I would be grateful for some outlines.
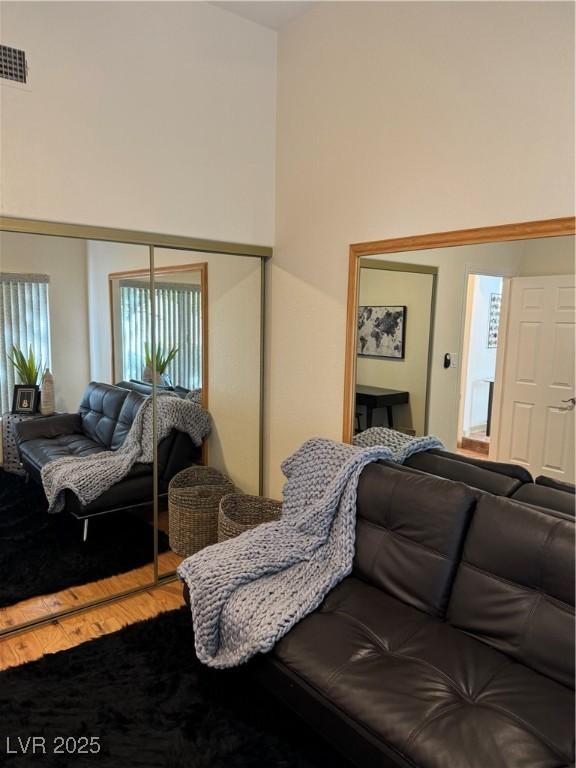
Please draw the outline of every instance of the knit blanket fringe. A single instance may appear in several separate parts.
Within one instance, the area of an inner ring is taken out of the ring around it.
[[[179,576],[189,587],[196,653],[200,661],[211,667],[226,668],[244,663],[258,652],[265,653],[299,621],[318,607],[330,590],[351,573],[355,547],[356,501],[358,479],[366,464],[383,459],[401,463],[416,452],[444,447],[436,437],[411,438],[391,430],[378,428],[378,432],[364,433],[364,447],[315,438],[308,441],[282,464],[282,470],[287,479],[284,487],[281,519],[262,525],[228,541],[208,547],[183,561],[177,569]]]
[[[114,451],[105,451],[83,457],[64,457],[45,464],[41,473],[43,486],[49,505],[49,512],[60,512],[64,506],[64,493],[67,488],[74,493],[83,505],[89,504],[127,476],[135,463],[153,463],[153,402],[151,397],[147,397],[140,407],[121,447]],[[157,397],[157,443],[166,438],[174,428],[188,434],[196,446],[200,445],[211,429],[210,415],[198,403],[182,399],[171,393],[159,393]]]

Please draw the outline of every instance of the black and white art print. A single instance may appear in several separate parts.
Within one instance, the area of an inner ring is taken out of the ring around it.
[[[357,347],[358,355],[394,359],[404,359],[405,353],[406,306],[358,306],[358,334]]]

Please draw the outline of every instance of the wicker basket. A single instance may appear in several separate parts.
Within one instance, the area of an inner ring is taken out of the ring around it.
[[[282,506],[281,502],[262,497],[236,493],[225,495],[221,500],[218,518],[218,542],[225,541],[259,525],[279,519]]]
[[[168,499],[169,515],[169,540],[171,549],[179,555],[188,556],[209,545],[216,543],[218,538],[218,516],[220,500],[223,496],[236,490],[232,482],[220,472],[210,467],[193,466],[176,474],[169,483]]]

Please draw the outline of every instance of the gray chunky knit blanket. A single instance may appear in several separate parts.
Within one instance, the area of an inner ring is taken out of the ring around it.
[[[152,398],[148,397],[140,407],[122,446],[114,451],[106,451],[83,457],[66,457],[47,463],[42,469],[42,482],[49,505],[49,512],[60,512],[64,505],[64,491],[70,488],[83,505],[87,505],[126,476],[135,463],[153,463],[153,407]],[[157,441],[161,441],[174,429],[187,433],[198,447],[203,439],[210,432],[211,424],[210,416],[199,404],[179,398],[171,393],[157,393]]]
[[[362,438],[371,447],[360,447],[317,438],[308,441],[282,464],[282,469],[287,479],[284,487],[281,519],[258,527],[226,542],[208,547],[183,561],[178,568],[178,575],[189,587],[197,657],[205,664],[219,668],[241,664],[258,652],[266,652],[301,619],[317,608],[329,591],[351,572],[355,546],[356,494],[358,480],[364,466],[384,458],[402,463],[413,453],[443,446],[436,437],[410,438],[390,430],[380,430]]]

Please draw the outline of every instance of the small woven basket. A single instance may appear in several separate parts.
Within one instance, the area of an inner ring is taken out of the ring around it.
[[[279,519],[282,506],[281,502],[262,497],[236,493],[225,495],[221,500],[218,518],[218,543],[236,536],[263,523],[271,522]]]
[[[218,539],[218,518],[220,501],[222,497],[236,490],[229,478],[211,467],[193,466],[176,474],[169,483],[168,499],[169,515],[169,540],[171,549],[178,554],[186,557],[209,545],[216,543]]]

